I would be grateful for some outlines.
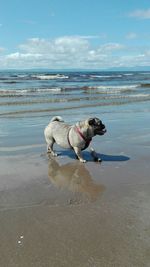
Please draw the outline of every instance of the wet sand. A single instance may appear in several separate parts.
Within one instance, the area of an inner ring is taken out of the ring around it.
[[[5,138],[10,146],[0,147],[0,222],[1,229],[0,234],[0,249],[1,253],[0,266],[5,267],[57,267],[61,266],[70,267],[130,267],[150,267],[150,181],[149,177],[150,169],[150,139],[149,113],[137,113],[133,114],[125,114],[122,120],[122,114],[109,115],[104,115],[108,131],[107,135],[103,137],[97,137],[92,141],[103,161],[101,164],[93,162],[88,151],[84,151],[84,156],[88,161],[85,165],[76,160],[72,152],[66,151],[56,147],[60,154],[58,158],[49,158],[45,152],[46,147],[41,136],[43,124],[36,137],[37,145],[28,137],[18,140],[19,132],[17,132],[17,137],[13,136],[13,142]]]

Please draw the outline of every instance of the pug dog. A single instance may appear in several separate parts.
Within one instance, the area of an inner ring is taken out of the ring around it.
[[[85,163],[86,161],[83,157],[81,151],[86,149],[90,144],[90,141],[91,143],[93,137],[97,135],[103,135],[107,132],[105,126],[100,119],[95,117],[91,118],[78,122],[74,125],[69,125],[65,123],[61,116],[57,116],[52,118],[50,122],[47,126],[44,131],[45,138],[47,145],[47,152],[52,154],[53,156],[57,156],[57,153],[54,152],[53,147],[54,143],[56,143],[63,148],[69,148],[75,151],[76,157],[81,161],[79,162]],[[101,161],[101,160],[97,155],[93,148],[91,148],[91,153],[95,161]]]

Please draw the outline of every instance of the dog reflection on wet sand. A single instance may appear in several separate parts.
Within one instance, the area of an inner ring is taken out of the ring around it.
[[[78,192],[82,194],[82,196],[88,198],[88,200],[92,201],[96,201],[96,200],[100,194],[104,191],[105,187],[101,185],[97,184],[93,181],[91,176],[88,170],[84,165],[79,162],[68,163],[64,165],[60,165],[55,159],[51,158],[49,161],[48,168],[48,175],[51,182],[54,185],[60,189],[66,189],[74,193]]]

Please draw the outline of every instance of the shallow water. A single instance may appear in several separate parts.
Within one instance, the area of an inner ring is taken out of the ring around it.
[[[53,116],[59,115],[63,117],[65,121],[72,124],[82,119],[93,116],[100,117],[106,125],[107,133],[104,137],[96,140],[102,140],[102,143],[105,143],[105,150],[111,139],[122,138],[125,145],[131,142],[136,143],[148,144],[149,140],[150,88],[150,72],[61,72],[29,71],[0,71],[0,155],[6,155],[16,153],[27,153],[33,151],[40,151],[45,150],[45,142],[43,134],[43,130]]]

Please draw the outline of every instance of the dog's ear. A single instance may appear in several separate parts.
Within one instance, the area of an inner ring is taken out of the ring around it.
[[[92,126],[93,125],[95,124],[95,118],[91,118],[88,120],[88,124]]]

